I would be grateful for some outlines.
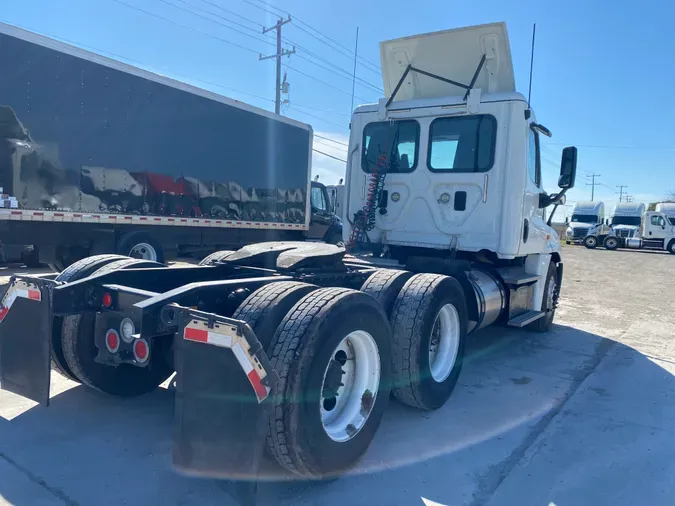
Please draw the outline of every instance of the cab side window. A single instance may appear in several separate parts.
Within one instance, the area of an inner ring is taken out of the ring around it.
[[[538,133],[530,128],[528,148],[528,171],[530,179],[539,187],[541,187],[541,172],[539,140]]]
[[[665,226],[665,221],[662,216],[654,215],[652,216],[651,217],[651,224],[657,226]]]

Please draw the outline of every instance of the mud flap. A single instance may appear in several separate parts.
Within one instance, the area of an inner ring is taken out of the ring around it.
[[[52,286],[57,284],[53,281],[18,277],[12,279],[0,303],[0,388],[48,406],[49,402],[50,376],[51,371],[50,360],[50,339],[52,335]]]
[[[232,480],[256,480],[260,468],[272,405],[270,394],[278,378],[253,331],[244,322],[184,308],[180,308],[179,330],[175,337],[175,359],[177,375],[173,452],[173,460],[176,470],[191,475]]]

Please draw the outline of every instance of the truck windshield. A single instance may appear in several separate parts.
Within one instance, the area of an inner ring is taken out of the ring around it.
[[[613,216],[611,222],[612,225],[621,225],[640,226],[641,221],[641,217],[635,216]]]
[[[675,216],[670,216],[666,218],[669,220],[669,221],[671,225],[675,226]]]
[[[598,216],[596,215],[584,214],[573,214],[571,220],[572,222],[587,223],[597,223],[598,221]]]

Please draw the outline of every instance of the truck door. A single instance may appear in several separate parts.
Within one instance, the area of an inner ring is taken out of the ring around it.
[[[328,229],[331,225],[333,220],[333,215],[329,209],[329,198],[325,186],[317,182],[312,182],[310,198],[311,210],[311,216],[310,227],[306,237],[309,239],[322,239]]]
[[[540,195],[543,191],[543,184],[541,170],[539,133],[527,124],[527,174],[523,204],[523,221],[522,225],[519,252],[520,254],[541,253],[551,233],[550,228],[546,225],[545,214],[539,206]]]
[[[645,235],[643,239],[646,247],[665,249],[664,241],[669,234],[668,223],[663,215],[659,213],[647,213],[645,221]]]

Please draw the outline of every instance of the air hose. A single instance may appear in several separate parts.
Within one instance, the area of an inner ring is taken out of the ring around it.
[[[384,189],[387,165],[387,154],[381,153],[372,173],[371,173],[367,191],[366,200],[364,207],[355,213],[351,234],[348,242],[346,246],[347,250],[353,249],[355,245],[365,242],[368,238],[366,233],[376,227],[376,212]]]

